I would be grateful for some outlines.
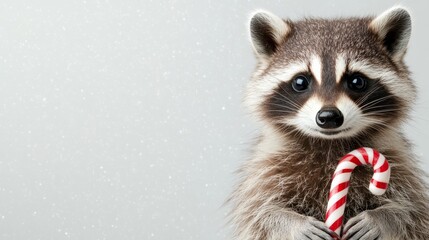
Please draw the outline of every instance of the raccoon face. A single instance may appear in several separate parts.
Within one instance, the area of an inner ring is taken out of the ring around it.
[[[329,20],[319,19],[309,19],[294,22],[282,19],[266,11],[257,11],[250,19],[250,33],[254,51],[259,61],[258,67],[248,86],[245,101],[246,105],[263,121],[276,127],[285,133],[328,139],[350,138],[394,128],[407,114],[410,103],[414,100],[415,90],[403,61],[411,31],[411,21],[409,13],[405,9],[396,7],[374,18],[354,18]]]

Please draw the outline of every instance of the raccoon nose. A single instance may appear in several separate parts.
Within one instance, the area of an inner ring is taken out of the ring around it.
[[[317,113],[316,118],[316,122],[319,127],[326,129],[331,129],[340,127],[343,123],[344,119],[343,115],[339,109],[335,107],[324,107]]]

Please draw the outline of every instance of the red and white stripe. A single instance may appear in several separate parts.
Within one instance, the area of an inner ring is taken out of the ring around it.
[[[341,234],[341,229],[343,222],[343,218],[347,196],[351,174],[355,167],[367,164],[372,165],[374,173],[370,182],[369,189],[374,195],[381,195],[386,191],[390,177],[390,167],[385,157],[376,150],[369,148],[360,148],[349,153],[341,159],[333,175],[333,179],[331,185],[325,223],[327,227],[339,235]]]

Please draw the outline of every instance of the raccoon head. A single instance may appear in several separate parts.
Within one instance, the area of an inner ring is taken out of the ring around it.
[[[396,127],[404,119],[415,96],[415,87],[409,77],[409,73],[403,61],[411,31],[411,19],[408,11],[400,7],[395,7],[376,17],[333,19],[307,19],[299,21],[284,20],[267,11],[258,11],[251,16],[249,27],[251,41],[259,64],[248,85],[245,100],[246,105],[264,122],[287,134],[296,134],[321,139],[341,139],[372,134]]]

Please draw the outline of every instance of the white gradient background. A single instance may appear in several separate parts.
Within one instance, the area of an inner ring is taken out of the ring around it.
[[[89,1],[5,1],[0,1],[0,239],[157,239],[204,240],[227,239],[231,228],[224,225],[227,208],[221,206],[231,191],[235,178],[233,173],[246,158],[250,144],[257,133],[256,125],[241,106],[242,92],[255,64],[248,38],[246,24],[248,13],[257,8],[267,9],[279,15],[295,19],[306,16],[320,16],[325,17],[376,14],[392,6],[394,1],[224,1]],[[428,2],[423,0],[404,3],[413,12],[413,31],[409,52],[406,58],[420,91],[414,118],[406,129],[409,136],[416,145],[416,153],[422,157],[424,170],[429,171],[428,141],[429,137],[428,90]]]

